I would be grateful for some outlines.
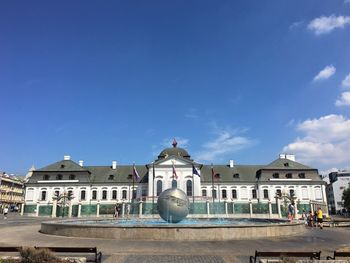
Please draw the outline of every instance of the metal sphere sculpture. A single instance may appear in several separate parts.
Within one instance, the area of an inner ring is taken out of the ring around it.
[[[161,193],[158,199],[157,204],[160,217],[164,220],[170,223],[177,223],[184,219],[188,215],[189,211],[189,200],[185,192],[179,189],[175,188],[171,188],[166,190]]]

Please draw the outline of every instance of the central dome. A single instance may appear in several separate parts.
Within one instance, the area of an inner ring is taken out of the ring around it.
[[[183,158],[190,159],[190,155],[189,154],[185,149],[177,147],[177,143],[175,139],[174,138],[173,146],[165,149],[159,154],[158,159],[163,159],[168,157],[169,156],[179,156]]]

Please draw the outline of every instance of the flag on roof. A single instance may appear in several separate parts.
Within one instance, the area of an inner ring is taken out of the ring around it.
[[[212,173],[212,179],[213,181],[216,180],[220,179],[220,175],[214,172],[214,170],[213,166],[211,167]]]
[[[175,168],[174,163],[172,164],[173,178],[177,180],[178,178]]]
[[[134,180],[138,182],[140,179],[140,177],[135,166],[135,164],[133,164],[133,176]]]
[[[200,178],[200,175],[198,171],[195,167],[196,166],[192,165],[192,174],[194,175],[198,175]]]

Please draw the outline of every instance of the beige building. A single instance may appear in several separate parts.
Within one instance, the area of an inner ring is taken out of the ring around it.
[[[0,207],[1,213],[3,208],[7,206],[11,209],[16,207],[20,208],[24,201],[23,182],[22,180],[17,178],[14,176],[9,175],[4,172],[0,172]]]

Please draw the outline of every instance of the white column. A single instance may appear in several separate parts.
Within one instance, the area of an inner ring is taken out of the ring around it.
[[[125,202],[123,202],[122,205],[122,218],[124,218],[125,212]]]
[[[208,217],[210,214],[210,210],[209,201],[207,199],[206,203],[207,213]]]
[[[99,214],[100,210],[99,212],[100,208],[100,203],[98,200],[97,205],[96,217],[97,217],[101,216]]]
[[[36,215],[38,218],[39,214],[39,202],[37,202],[36,209]]]
[[[269,213],[269,217],[272,218],[272,205],[270,199],[268,203]]]
[[[52,207],[52,212],[51,217],[56,217],[57,211],[57,202],[56,198],[53,202]]]
[[[232,213],[235,214],[235,210],[234,201],[232,201]]]
[[[25,205],[23,202],[21,205],[21,215],[22,217],[24,213],[24,209]]]
[[[139,204],[139,216],[141,219],[142,215],[143,203],[142,199]]]
[[[69,218],[73,217],[72,216],[72,202],[69,202],[68,215]]]
[[[254,216],[253,215],[253,209],[251,200],[249,200],[249,205],[250,213],[250,217]]]
[[[225,214],[228,215],[228,205],[226,199],[224,202],[225,210]]]
[[[278,214],[279,218],[282,218],[281,210],[280,203],[280,199],[277,199],[277,206]]]
[[[78,208],[78,213],[77,217],[81,217],[81,204],[79,201]]]

